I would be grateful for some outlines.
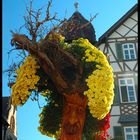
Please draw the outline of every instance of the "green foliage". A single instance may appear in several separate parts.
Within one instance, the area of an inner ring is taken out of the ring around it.
[[[98,120],[97,119],[92,117],[91,112],[90,114],[89,109],[87,106],[86,111],[86,117],[84,126],[83,131],[84,137],[88,140],[92,140],[93,138],[93,134],[94,134],[99,131],[98,124]]]
[[[56,131],[59,131],[62,117],[63,103],[63,97],[59,92],[58,94],[57,90],[53,84],[53,82],[48,77],[47,84],[43,87],[46,87],[42,89],[46,89],[48,90],[45,97],[47,102],[47,103],[46,107],[45,105],[40,115],[40,125],[39,129],[41,133],[50,136],[54,136],[56,135]],[[60,47],[61,47],[65,50],[71,54],[76,58],[82,62],[83,68],[84,71],[82,76],[84,81],[93,71],[97,69],[96,65],[99,63],[95,62],[92,62],[94,61],[88,62],[86,61],[85,52],[88,49],[92,47],[90,43],[87,42],[89,41],[85,41],[85,44],[81,44],[81,40],[83,40],[84,39],[80,39],[76,40],[72,40],[74,41],[70,44],[67,43],[63,41],[60,42]],[[92,116],[89,110],[89,109],[88,105],[86,109],[86,114],[85,123],[83,131],[83,137],[88,140],[92,140],[96,132],[99,132],[98,120]],[[41,79],[39,82],[41,83],[45,83],[44,75],[46,73],[40,73]]]
[[[68,48],[67,46],[67,51],[74,55],[74,56],[80,60],[84,55],[85,53],[85,48],[82,48],[77,45],[77,44],[74,44],[70,45]]]
[[[49,76],[45,72],[38,64],[37,69],[34,70],[35,74],[39,77],[37,82],[35,84],[35,90],[29,89],[33,96],[33,91],[35,95],[35,96],[40,94],[40,95],[44,96],[47,103],[43,108],[39,116],[40,117],[38,130],[44,135],[46,135],[52,137],[56,137],[60,135],[63,107],[64,107],[63,102],[63,95],[57,91],[57,89]],[[98,50],[86,39],[81,38],[77,40],[73,40],[72,43],[65,43],[63,37],[60,42],[60,47],[62,47],[65,51],[70,53],[72,55],[78,60],[79,60],[83,67],[82,81],[86,84],[86,80],[91,73],[93,73],[95,70],[100,69],[101,65],[99,60],[95,60],[101,57],[99,56],[98,55]],[[92,140],[95,133],[100,131],[99,128],[98,124],[98,120],[93,117],[89,110],[89,109],[88,105],[86,109],[86,114],[84,127],[83,132],[83,137],[88,140]],[[70,67],[66,67],[63,71],[63,72],[70,83],[75,79],[75,73],[77,70],[77,68]],[[28,71],[29,75],[32,71]],[[21,72],[23,71],[19,71],[23,74],[24,77],[24,73]],[[27,64],[29,63],[30,65],[30,60]],[[32,79],[30,81],[32,84]],[[101,56],[102,58],[102,53]],[[70,74],[68,73],[71,72]]]
[[[59,131],[62,117],[62,111],[63,103],[63,99],[62,95],[59,94],[59,93],[52,91],[50,91],[46,96],[46,100],[48,101],[46,106],[43,107],[42,111],[39,116],[40,116],[40,119],[39,124],[40,122],[39,130],[42,134],[47,135],[51,134],[52,135],[56,135],[56,132]]]
[[[85,57],[85,52],[87,48],[87,46],[83,47],[85,46],[79,47],[79,44],[82,42],[79,40],[72,40],[74,41],[70,44],[62,42],[64,43],[60,44],[64,46],[63,47],[66,51],[70,53],[75,57],[82,62],[83,66],[83,71],[84,69],[83,75],[83,79],[87,78],[95,69],[96,71],[96,64],[98,63],[94,62],[95,63],[91,62],[86,62]]]

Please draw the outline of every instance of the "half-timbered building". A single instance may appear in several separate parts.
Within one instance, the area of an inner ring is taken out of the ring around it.
[[[137,97],[138,92],[137,91],[137,84],[138,84],[137,80],[138,74],[137,76],[138,64],[137,58],[138,56],[138,19],[137,4],[136,4],[119,20],[106,32],[100,37],[98,43],[95,45],[106,54],[114,72],[115,92],[114,102],[111,109],[111,127],[109,131],[114,140],[137,140],[137,132],[138,134],[137,123],[138,118],[137,116],[138,112]]]

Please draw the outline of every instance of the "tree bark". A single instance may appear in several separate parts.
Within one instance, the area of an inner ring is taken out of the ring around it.
[[[63,115],[61,127],[61,131],[60,140],[82,140],[82,133],[84,125],[86,112],[86,108],[87,98],[84,96],[77,93],[72,93],[74,94],[64,94],[65,98],[65,103],[63,113]]]

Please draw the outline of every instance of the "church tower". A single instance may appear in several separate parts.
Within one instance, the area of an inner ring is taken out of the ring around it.
[[[76,10],[70,18],[64,23],[62,27],[61,27],[59,32],[64,36],[65,36],[65,41],[70,42],[75,39],[82,38],[88,39],[93,45],[96,43],[96,37],[94,28],[90,21],[89,21],[86,19],[84,17],[78,10],[78,4],[77,2],[73,5],[75,5]]]

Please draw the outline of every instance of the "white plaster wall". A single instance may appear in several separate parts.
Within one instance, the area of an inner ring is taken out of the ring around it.
[[[16,122],[17,118],[16,115],[17,117],[17,112],[16,110],[14,115],[15,117],[15,136],[17,136],[17,120]]]
[[[138,76],[138,73],[135,73],[135,76]]]
[[[133,70],[136,64],[136,61],[125,61],[125,62],[129,67],[132,71]],[[131,71],[127,68],[126,66],[126,70]]]
[[[103,43],[97,48],[103,52],[105,45],[105,43]]]
[[[130,18],[128,18],[124,23],[124,25],[128,26],[128,27],[132,28],[137,22]]]
[[[111,48],[115,56],[116,56],[116,48],[115,43],[109,43],[109,45]],[[116,61],[116,60],[112,54],[112,53],[109,48],[110,59],[110,63],[112,61]]]
[[[7,121],[10,125],[10,119],[13,114],[13,110],[14,108],[11,104],[11,108],[10,108],[8,117]]]
[[[124,36],[130,29],[129,29],[123,25],[121,25],[116,31],[120,33],[120,34]]]
[[[107,38],[120,38],[121,36],[115,32],[114,32]]]
[[[136,11],[131,17],[136,20],[138,20],[138,12]]]
[[[112,69],[113,67],[113,72],[120,72],[121,70],[118,64],[116,63],[111,63]],[[122,65],[121,62],[120,65]]]
[[[10,108],[8,117],[7,121],[10,125],[10,120],[12,115],[13,115],[14,108],[12,104],[11,106],[11,110]],[[14,114],[15,120],[15,128],[14,135],[17,136],[17,132],[16,123],[16,109]]]
[[[138,71],[138,65],[137,65],[135,70]]]
[[[120,115],[120,106],[112,106],[111,113],[111,115]]]
[[[136,32],[138,32],[138,25],[134,27],[133,30]]]
[[[133,36],[137,36],[137,33],[133,32],[135,31],[131,31],[125,36],[128,37]]]

